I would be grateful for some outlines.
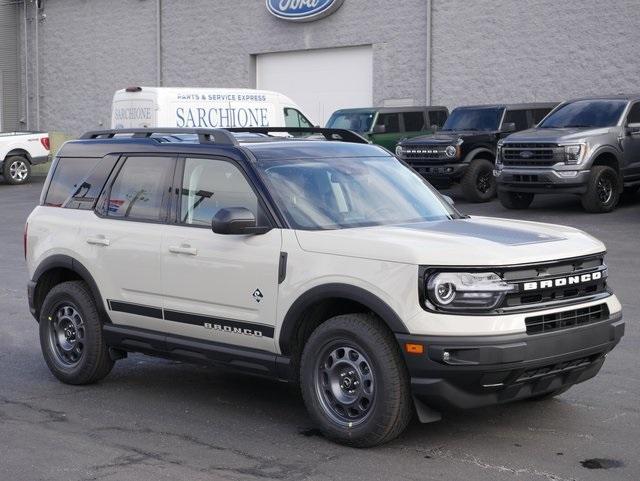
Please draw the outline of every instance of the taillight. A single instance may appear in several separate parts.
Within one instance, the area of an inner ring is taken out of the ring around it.
[[[23,243],[24,257],[26,261],[27,253],[27,245],[28,227],[28,223],[25,223],[25,225],[23,235]]]
[[[42,137],[40,140],[41,143],[46,150],[50,150],[50,142],[49,137]]]

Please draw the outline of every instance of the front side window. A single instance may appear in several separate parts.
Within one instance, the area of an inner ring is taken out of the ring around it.
[[[399,114],[395,113],[388,113],[386,114],[379,114],[376,124],[380,126],[384,126],[384,133],[396,133],[400,132]]]
[[[261,214],[257,197],[239,168],[230,162],[216,159],[186,158],[181,191],[180,214],[180,222],[188,225],[211,226],[212,219],[220,209],[232,207],[244,207],[251,211],[258,220],[261,226],[265,224],[260,220]]]
[[[327,123],[327,128],[331,128],[352,130],[361,133],[367,132],[371,131],[373,119],[375,115],[375,111],[352,111],[351,112],[339,111],[333,114]]]
[[[284,108],[285,126],[288,127],[301,127],[305,128],[312,127],[314,126],[306,119],[306,117],[296,109],[292,108]]]
[[[603,100],[580,100],[568,103],[561,106],[548,116],[538,127],[541,128],[595,128],[616,126],[627,104],[626,100]]]
[[[631,108],[627,117],[627,124],[638,123],[640,123],[640,102],[636,102]]]
[[[443,126],[447,119],[447,115],[446,111],[440,110],[436,111],[429,111],[429,118],[430,120],[429,125],[430,127],[436,125],[439,129]]]
[[[402,224],[451,219],[459,216],[422,178],[393,157],[373,157],[369,158],[342,158],[302,160],[259,161],[257,167],[266,184],[279,207],[293,228],[309,230],[336,229],[380,225]]]
[[[457,108],[453,110],[451,114],[447,119],[442,130],[471,131],[494,131],[498,129],[504,110],[503,108]]]
[[[163,220],[163,208],[168,200],[175,161],[174,157],[129,157],[125,161],[111,188],[107,206],[107,216],[122,219],[159,222]]]
[[[510,123],[515,123],[515,130],[518,131],[524,130],[528,128],[527,110],[507,110],[504,119],[503,124]]]

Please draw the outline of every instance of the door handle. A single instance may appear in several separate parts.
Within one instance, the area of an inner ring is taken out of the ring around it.
[[[95,237],[88,237],[86,240],[87,243],[93,245],[105,246],[109,246],[110,244],[110,240],[106,238],[106,237],[102,235],[99,235]]]
[[[181,254],[190,255],[194,256],[197,255],[197,249],[190,246],[191,245],[185,244],[183,244],[179,246],[169,246],[168,248],[169,252],[177,254]]]

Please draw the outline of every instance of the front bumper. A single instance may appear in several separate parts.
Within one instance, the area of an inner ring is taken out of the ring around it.
[[[499,190],[517,192],[536,193],[540,194],[547,193],[567,193],[582,194],[586,192],[590,174],[590,170],[584,170],[578,171],[574,177],[568,177],[562,176],[560,172],[566,172],[552,169],[525,169],[503,168],[502,170],[494,172]]]
[[[587,380],[598,373],[608,352],[613,349],[623,336],[625,327],[621,312],[617,312],[608,319],[590,324],[538,334],[524,334],[493,336],[423,336],[396,334],[409,369],[413,394],[430,407],[437,408],[453,407],[462,409],[473,408],[518,400],[546,393]],[[404,349],[405,343],[422,344],[425,348],[425,353],[420,355],[410,354]]]
[[[464,174],[468,165],[467,163],[455,162],[457,163],[437,164],[430,165],[420,162],[416,162],[411,160],[404,159],[412,168],[430,182],[437,185],[446,184],[450,184],[459,180]]]

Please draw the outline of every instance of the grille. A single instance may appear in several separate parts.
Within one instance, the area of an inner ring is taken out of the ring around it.
[[[522,373],[515,381],[517,383],[531,381],[546,376],[559,374],[576,369],[587,367],[599,359],[602,355],[598,354],[593,356],[580,358],[573,360],[561,362],[527,370]]]
[[[419,145],[403,148],[402,153],[402,158],[407,161],[420,160],[453,160],[446,156],[445,150],[448,144],[444,145]]]
[[[502,158],[504,166],[519,166],[523,167],[538,166],[550,166],[564,161],[564,153],[563,149],[554,144],[538,143],[509,143],[502,146]]]
[[[606,303],[603,303],[587,307],[563,311],[549,314],[527,317],[525,321],[527,332],[529,334],[535,334],[564,329],[599,321],[606,319],[609,315],[609,310]]]

